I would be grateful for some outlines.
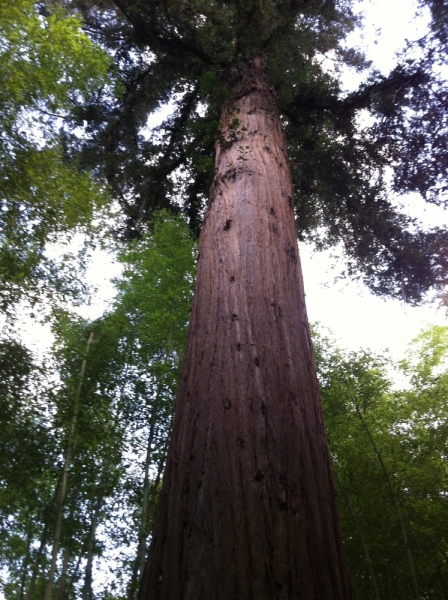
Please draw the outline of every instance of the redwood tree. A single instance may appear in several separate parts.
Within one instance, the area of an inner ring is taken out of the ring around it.
[[[328,598],[349,598],[331,469],[308,326],[294,220],[292,185],[285,140],[275,103],[275,97],[265,81],[262,58],[255,58],[242,67],[232,86],[232,99],[223,106],[221,126],[222,139],[217,142],[215,175],[209,206],[201,234],[196,288],[168,458],[148,562],[142,585],[141,598],[191,599],[206,598]]]
[[[443,202],[447,161],[446,96],[442,85],[433,79],[432,66],[443,50],[437,28],[429,35],[420,61],[405,59],[387,78],[374,73],[358,91],[343,94],[336,75],[322,67],[325,56],[359,69],[365,66],[361,54],[344,46],[345,35],[356,23],[349,0],[246,0],[232,1],[171,0],[72,0],[71,6],[83,11],[89,35],[112,51],[124,94],[115,100],[108,90],[77,108],[79,122],[87,122],[87,141],[68,140],[68,152],[80,152],[80,164],[93,165],[107,180],[127,217],[119,230],[127,237],[139,237],[150,212],[159,205],[186,212],[193,230],[200,229],[206,194],[211,190],[201,232],[196,290],[171,442],[149,557],[140,592],[141,600],[250,599],[346,600],[350,595],[337,518],[335,495],[304,302],[294,215],[300,237],[314,237],[322,245],[342,243],[350,273],[359,273],[375,292],[418,302],[429,288],[445,283],[448,235],[446,229],[421,230],[413,220],[398,211],[389,199],[384,168],[393,168],[392,188],[395,192],[418,191],[429,201]],[[149,114],[171,99],[173,112],[154,136],[144,131]],[[356,116],[361,109],[370,110],[373,124],[360,130]]]

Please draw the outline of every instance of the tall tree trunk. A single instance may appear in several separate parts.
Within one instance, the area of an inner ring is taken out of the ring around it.
[[[338,476],[337,472],[335,472],[336,478],[353,519],[356,528],[361,539],[362,544],[366,559],[369,569],[370,576],[374,592],[375,600],[380,600],[380,598],[372,562],[365,539],[362,533],[361,527],[357,516],[353,508],[347,493]]]
[[[155,415],[153,415],[148,442],[144,471],[143,499],[142,508],[142,516],[139,540],[140,557],[145,554],[145,548],[147,536],[148,507],[150,485],[149,472],[151,465],[152,447],[154,439],[155,425]],[[140,561],[139,566],[140,568]]]
[[[216,174],[201,237],[196,288],[178,396],[172,436],[149,556],[140,591],[141,600],[348,600],[350,592],[340,532],[333,478],[306,312],[293,209],[293,192],[284,135],[275,107],[275,97],[264,80],[262,61],[258,58],[245,67],[232,89],[234,100],[222,108],[222,138],[216,146]]]
[[[70,575],[70,579],[68,581],[67,589],[68,593],[72,590],[77,577],[82,560],[84,556],[86,547],[86,542],[81,549],[81,551],[79,552],[77,560],[75,566]]]
[[[380,451],[374,440],[369,428],[355,399],[350,390],[350,386],[348,385],[350,395],[355,407],[356,412],[369,439],[380,464],[383,473],[387,483],[388,488],[395,510],[401,533],[408,563],[412,587],[415,600],[421,599],[417,575],[414,564],[406,528],[402,514],[390,475],[384,462]]]
[[[45,548],[49,531],[49,527],[47,523],[45,523],[41,536],[39,548],[31,570],[31,575],[26,594],[25,600],[30,600],[33,596],[34,589],[38,574],[41,560],[44,553]]]
[[[23,600],[25,593],[25,586],[28,568],[30,557],[30,553],[32,538],[32,522],[30,517],[29,519],[27,535],[27,540],[26,551],[23,559],[22,566],[22,572],[20,580],[20,591],[19,600]]]
[[[110,462],[110,455],[105,461],[100,479],[97,486],[97,494],[86,544],[87,552],[87,558],[82,595],[82,600],[90,600],[93,595],[92,587],[93,575],[93,569],[94,547],[96,532],[102,507],[103,507],[107,482],[109,476]],[[115,431],[119,417],[119,411],[117,410],[111,431]]]
[[[57,600],[64,600],[65,596],[67,577],[67,573],[69,561],[70,557],[71,549],[69,544],[67,544],[64,550],[62,565],[61,574],[58,591]]]
[[[92,596],[92,587],[93,565],[93,554],[96,531],[99,515],[103,501],[103,496],[99,496],[95,505],[88,536],[87,551],[87,558],[82,595],[82,600],[91,600]]]
[[[82,594],[82,600],[90,600],[93,595],[92,585],[93,579],[93,565],[95,538],[100,516],[101,509],[103,508],[107,484],[110,473],[111,460],[112,458],[109,453],[104,463],[100,479],[96,488],[97,494],[89,530],[85,546],[87,549],[87,557]],[[122,416],[120,406],[123,394],[124,384],[120,392],[120,401],[116,410],[112,424],[111,433],[111,439],[117,434],[117,428],[121,418],[123,430],[126,428],[129,419]],[[79,561],[77,562],[76,572],[79,566]]]
[[[48,521],[44,521],[44,526],[41,535],[39,548],[31,570],[31,575],[26,594],[25,600],[29,600],[33,597],[34,589],[38,574],[41,560],[46,546],[50,528]],[[55,487],[51,503],[53,505],[55,504],[60,490],[62,475],[60,475]]]
[[[63,511],[67,490],[68,473],[70,466],[75,443],[75,433],[79,408],[79,403],[81,391],[87,363],[87,357],[94,334],[95,333],[91,332],[86,347],[86,357],[83,359],[80,371],[80,376],[77,391],[75,398],[74,409],[70,424],[65,458],[60,491],[58,501],[56,522],[54,532],[54,536],[51,563],[44,594],[44,600],[51,600],[55,573],[56,569],[56,563],[59,550],[60,540],[62,527]]]
[[[133,600],[137,589],[137,584],[141,576],[141,564],[145,557],[145,552],[147,536],[147,519],[149,492],[149,470],[151,465],[152,445],[154,440],[155,422],[156,415],[152,414],[145,461],[144,472],[142,512],[136,556],[134,561],[131,579],[128,587],[127,594],[128,600]],[[157,392],[156,401],[160,393]]]
[[[147,454],[145,464],[145,477],[143,491],[142,518],[139,540],[136,556],[134,561],[131,579],[127,593],[128,600],[133,600],[136,594],[138,584],[141,580],[143,575],[146,556],[146,546],[148,537],[150,533],[149,524],[149,516],[155,504],[157,492],[159,487],[166,456],[166,451],[169,439],[169,434],[164,445],[164,449],[158,463],[156,477],[152,484],[151,494],[149,494],[150,485],[149,478],[149,469],[151,465],[151,448],[154,434],[153,425],[151,425],[151,430],[147,450]]]
[[[60,579],[57,600],[64,600],[65,596],[66,596],[65,591],[67,579],[67,573],[69,560],[71,552],[71,547],[70,543],[67,543],[64,552]],[[70,522],[73,518],[75,511],[78,492],[78,486],[75,486],[73,490],[72,496],[70,504],[70,511],[68,521]]]

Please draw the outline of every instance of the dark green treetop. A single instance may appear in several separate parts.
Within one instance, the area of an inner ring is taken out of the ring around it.
[[[337,71],[346,66],[362,70],[368,65],[360,52],[347,46],[345,37],[358,23],[351,0],[249,0],[208,2],[197,0],[66,0],[71,9],[82,13],[89,36],[112,54],[124,92],[121,98],[105,93],[77,106],[78,119],[87,122],[88,140],[72,140],[71,152],[82,150],[82,159],[108,182],[124,213],[121,231],[128,237],[138,237],[149,215],[157,206],[186,212],[193,230],[198,232],[213,174],[214,144],[222,138],[219,129],[220,109],[243,65],[252,57],[264,55],[266,76],[276,92],[278,109],[285,127],[295,190],[295,201],[299,238],[315,240],[320,247],[341,246],[348,265],[347,274],[361,276],[375,293],[398,297],[417,304],[429,288],[442,286],[446,280],[448,232],[440,226],[427,230],[396,207],[395,196],[415,190],[428,202],[445,203],[447,162],[446,91],[436,68],[444,52],[445,8],[438,2],[428,2],[433,16],[432,31],[404,54],[388,77],[372,71],[358,91],[344,92]],[[171,113],[152,134],[148,128],[148,119],[169,102]],[[322,58],[329,57],[337,67],[333,71],[325,68]],[[360,125],[362,115],[370,115],[369,125]],[[235,131],[238,135],[238,119],[235,115]]]

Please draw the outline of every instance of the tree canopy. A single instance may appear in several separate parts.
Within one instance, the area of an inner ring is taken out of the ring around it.
[[[356,598],[408,598],[413,596],[412,576],[407,551],[413,558],[415,576],[422,597],[444,598],[446,594],[447,567],[446,546],[447,532],[444,518],[447,501],[446,426],[446,392],[447,328],[438,326],[425,330],[411,345],[406,359],[395,367],[405,385],[399,387],[391,383],[388,357],[364,351],[347,353],[337,348],[329,338],[317,333],[314,338],[328,433],[338,485],[338,494],[345,542]],[[403,538],[403,528],[406,534],[407,543]]]
[[[55,4],[50,13],[41,9],[40,14],[32,0],[20,0],[12,4],[3,0],[0,4],[0,161],[2,173],[0,189],[0,311],[9,313],[21,298],[35,303],[45,293],[66,296],[71,292],[79,292],[81,288],[67,266],[68,261],[51,259],[46,249],[51,242],[66,242],[68,234],[82,230],[86,232],[91,225],[93,216],[107,200],[107,195],[99,183],[73,161],[68,162],[65,148],[64,122],[74,103],[86,101],[109,82],[108,71],[112,59],[82,32],[80,17],[70,16]]]
[[[147,218],[157,206],[186,212],[193,230],[198,231],[213,176],[214,143],[219,139],[219,110],[231,82],[242,65],[252,56],[265,55],[267,77],[275,91],[286,134],[294,184],[298,233],[301,239],[312,239],[321,247],[340,247],[350,276],[360,276],[375,293],[401,298],[410,303],[420,302],[428,289],[445,285],[447,234],[442,226],[427,230],[397,208],[395,197],[414,190],[427,202],[446,204],[446,86],[438,68],[445,55],[443,27],[446,9],[438,2],[428,2],[433,16],[431,32],[402,53],[396,66],[387,77],[366,68],[368,63],[359,50],[347,47],[345,36],[359,24],[351,2],[339,0],[251,1],[228,2],[108,0],[100,2],[75,0],[65,3],[85,19],[85,29],[94,41],[111,53],[124,94],[118,99],[108,92],[78,107],[78,117],[88,122],[88,141],[70,140],[72,154],[81,153],[83,164],[92,165],[109,184],[126,217],[120,231],[127,237],[138,236]],[[365,83],[352,92],[342,89],[338,72],[345,67],[366,71]],[[172,112],[155,133],[149,134],[147,127],[149,116],[169,102]],[[331,59],[336,68],[325,68],[324,56]]]
[[[100,563],[100,571],[108,573],[106,591],[121,598],[127,591],[133,599],[140,578],[164,464],[180,364],[184,348],[195,269],[194,241],[182,218],[159,214],[155,220],[152,233],[119,255],[125,270],[117,282],[118,294],[113,306],[98,320],[86,320],[66,311],[57,311],[53,327],[55,342],[52,349],[40,359],[13,338],[0,343],[0,423],[2,428],[0,478],[0,563],[2,571],[0,586],[8,598],[69,597],[92,598],[97,592],[94,575]]]

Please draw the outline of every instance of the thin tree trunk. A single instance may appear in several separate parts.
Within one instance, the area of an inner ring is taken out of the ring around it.
[[[63,600],[65,596],[65,591],[67,576],[67,572],[68,564],[70,556],[70,544],[67,542],[64,552],[63,562],[60,579],[58,593],[58,600]],[[78,487],[76,486],[73,491],[70,506],[69,522],[73,517],[76,506],[77,495],[78,491]]]
[[[152,446],[154,437],[155,423],[155,419],[152,415],[146,455],[144,470],[143,497],[142,508],[142,514],[136,556],[134,562],[132,574],[130,583],[128,587],[128,600],[132,600],[134,598],[140,576],[142,557],[145,558],[146,537],[146,526],[148,506],[149,486],[149,470],[151,462]]]
[[[103,505],[106,485],[110,466],[110,457],[108,457],[105,462],[100,480],[97,486],[98,493],[95,505],[87,539],[87,559],[83,589],[82,594],[82,600],[88,600],[92,598],[92,585],[93,563],[93,553],[96,530],[98,523],[100,512]],[[118,421],[119,415],[119,411],[117,411],[112,427],[112,431],[114,431]]]
[[[74,584],[74,582],[78,573],[81,562],[84,555],[85,550],[85,546],[84,544],[82,548],[79,555],[74,569],[70,576],[70,578],[68,584],[68,590],[71,590]]]
[[[351,596],[342,544],[333,478],[306,312],[293,209],[293,192],[284,135],[275,106],[275,96],[265,82],[261,59],[252,60],[232,87],[234,103],[225,105],[222,112],[222,138],[216,146],[216,173],[201,236],[196,288],[176,407],[172,436],[149,556],[140,591],[141,600],[348,600]]]
[[[25,591],[25,586],[28,567],[30,556],[31,543],[32,535],[32,523],[30,518],[28,526],[27,544],[26,551],[23,561],[22,566],[22,570],[20,588],[20,597],[19,595],[20,600],[23,600],[24,595]]]
[[[151,491],[151,495],[149,499],[147,512],[146,523],[146,536],[143,541],[141,550],[140,554],[138,574],[138,581],[140,582],[143,576],[144,568],[146,557],[146,545],[147,539],[150,533],[150,530],[148,530],[148,525],[149,515],[151,510],[155,503],[156,496],[159,486],[163,471],[163,467],[165,462],[165,457],[160,460],[156,477],[153,483]]]
[[[72,589],[75,580],[82,560],[87,549],[88,555],[83,588],[83,594],[91,595],[92,572],[93,550],[93,542],[99,515],[104,499],[104,493],[99,493],[95,507],[88,535],[84,543],[72,574],[69,581],[68,590]],[[116,429],[119,422],[121,422],[121,427],[125,430],[129,419],[129,415],[123,415],[121,403],[123,399],[124,389],[126,382],[126,378],[128,371],[128,366],[125,367],[125,377],[120,389],[119,400],[112,425],[111,434],[112,436],[116,434]],[[102,475],[98,487],[98,491],[104,490],[106,483],[110,461],[109,457],[105,462]]]
[[[37,577],[39,569],[40,562],[44,552],[47,541],[48,534],[49,528],[48,522],[46,522],[42,531],[39,548],[37,554],[36,558],[34,561],[32,569],[31,576],[26,595],[25,600],[31,600],[34,590],[35,584]],[[56,484],[53,495],[52,500],[52,505],[56,502],[60,489],[61,479],[61,475]]]
[[[71,545],[67,544],[64,550],[62,569],[61,574],[58,592],[58,597],[57,595],[58,600],[63,600],[64,598],[66,585],[67,575],[68,564],[70,556],[70,546]]]
[[[358,518],[352,507],[351,503],[345,489],[342,484],[339,477],[335,471],[336,479],[343,494],[344,498],[352,516],[361,539],[368,566],[376,600],[380,600],[380,598],[376,580],[374,573],[373,566],[365,539],[362,533],[359,525]]]
[[[67,489],[68,470],[69,471],[73,449],[79,406],[79,402],[87,361],[87,357],[94,334],[94,332],[91,332],[86,347],[86,355],[82,362],[79,382],[75,399],[74,410],[70,425],[65,459],[58,505],[53,545],[51,563],[44,595],[44,600],[51,600],[57,558],[59,550],[63,515],[63,510]]]
[[[70,577],[68,585],[68,590],[72,589],[75,580],[80,566],[81,562],[86,550],[89,552],[91,535],[92,527],[92,520],[87,537],[82,547],[79,555],[74,569]],[[96,513],[96,508],[94,511],[94,516]],[[85,582],[84,581],[83,591],[85,586]],[[101,509],[101,504],[100,507]]]
[[[156,498],[163,472],[163,470],[166,458],[166,452],[169,440],[169,438],[167,438],[164,451],[163,456],[160,460],[158,466],[157,474],[152,486],[150,498],[149,499],[147,515],[146,532],[147,533],[144,546],[143,546],[139,564],[139,582],[141,581],[143,576],[144,570],[144,566],[146,558],[146,542],[148,537],[150,533],[148,526],[149,515],[154,506],[156,502]]]
[[[92,597],[92,584],[93,562],[93,553],[94,543],[99,514],[102,505],[103,495],[97,499],[92,518],[88,536],[87,555],[87,559],[83,589],[82,594],[82,600],[90,600]]]
[[[105,490],[109,473],[111,459],[109,454],[104,463],[102,473],[97,488],[97,500],[95,504],[87,541],[87,559],[83,589],[82,594],[82,600],[90,600],[92,596],[93,562],[93,553],[96,530],[98,523],[100,512],[104,502]],[[114,436],[120,417],[120,407],[118,407],[112,424],[111,435]],[[127,421],[125,421],[122,425],[125,429]],[[120,394],[120,398],[122,397],[123,389],[123,385]]]
[[[135,596],[137,590],[137,586],[139,573],[140,555],[142,550],[139,542],[137,549],[136,556],[134,560],[130,583],[129,583],[127,591],[127,596],[128,600],[133,600]]]
[[[87,558],[82,595],[82,599],[89,598],[92,596],[91,584],[92,584],[93,549],[96,529],[100,511],[102,507],[104,498],[104,493],[100,493],[97,497],[87,537],[84,543],[77,561],[74,571],[71,576],[69,583],[69,588],[70,590],[76,577],[83,556],[87,549]],[[107,471],[109,464],[109,460],[107,460],[105,464],[104,470],[98,486],[98,490],[103,490],[107,476]],[[61,600],[59,596],[57,600]]]
[[[142,518],[139,544],[140,553],[139,566],[139,579],[141,579],[141,574],[146,556],[146,542],[148,534],[147,530],[148,524],[149,500],[149,470],[151,463],[152,446],[154,438],[155,424],[155,420],[152,421],[148,443],[146,460],[145,463],[145,474],[143,492]]]
[[[415,598],[417,600],[421,599],[416,572],[410,547],[407,533],[400,507],[399,506],[396,494],[388,471],[382,458],[381,453],[378,448],[365,421],[358,405],[349,389],[350,395],[355,407],[356,412],[366,432],[379,461],[382,470],[386,480],[390,495],[392,499],[400,528],[410,571],[412,586]]]
[[[145,467],[145,478],[143,500],[142,520],[138,547],[132,573],[131,581],[128,587],[128,600],[133,600],[136,592],[138,583],[140,583],[143,575],[146,556],[146,543],[150,532],[148,526],[149,515],[154,504],[157,492],[160,482],[165,461],[166,449],[169,439],[169,434],[165,444],[165,449],[159,463],[156,477],[153,483],[150,497],[149,494],[149,468],[150,464],[149,460],[150,456],[147,452]],[[153,431],[150,435],[150,441],[148,444],[148,453],[152,442],[151,440]]]
[[[27,590],[26,596],[26,600],[31,600],[33,594],[36,581],[39,570],[40,561],[43,555],[47,539],[49,528],[47,522],[44,526],[42,533],[39,547],[35,561],[34,561],[30,579]]]

